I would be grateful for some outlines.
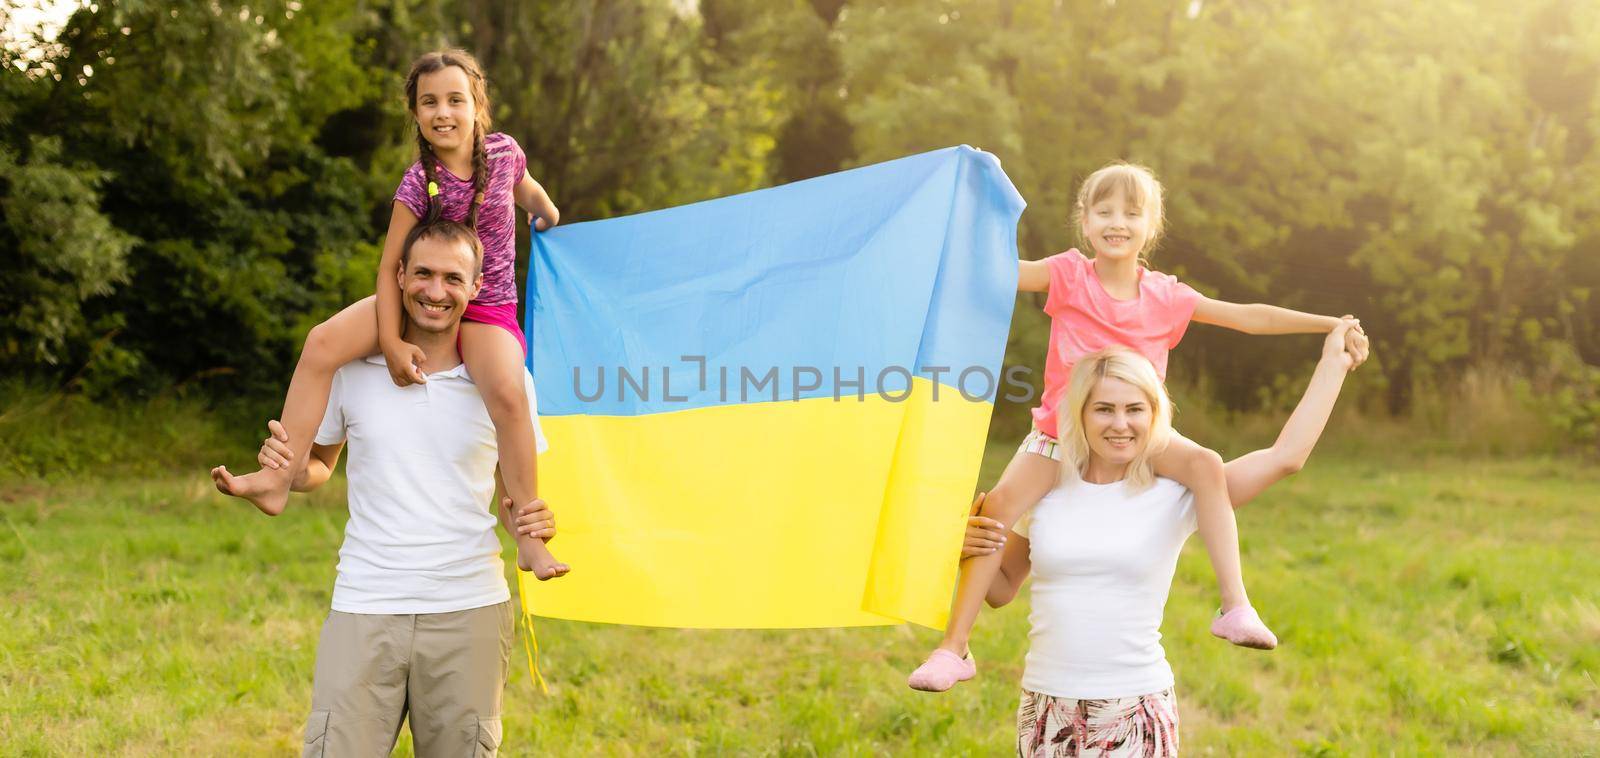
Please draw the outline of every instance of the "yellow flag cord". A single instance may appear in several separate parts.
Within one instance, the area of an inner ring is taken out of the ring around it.
[[[524,638],[525,648],[529,661],[530,673],[534,680],[539,686],[544,695],[549,695],[549,690],[545,680],[540,672],[538,665],[538,644],[534,633],[533,618],[531,613],[523,612],[523,618],[525,633]]]

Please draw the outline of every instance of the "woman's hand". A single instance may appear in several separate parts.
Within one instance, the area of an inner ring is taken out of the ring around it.
[[[973,516],[969,518],[962,553],[962,559],[993,554],[1004,546],[1006,528],[999,522],[989,518],[980,516]]]
[[[979,515],[986,493],[980,492],[975,499],[970,512],[961,555],[962,559],[992,554],[1003,547],[1007,530],[999,521]]]
[[[389,372],[396,386],[403,387],[413,384],[422,384],[427,382],[420,368],[425,359],[425,353],[417,346],[399,339],[381,345]]]
[[[1361,328],[1359,320],[1347,315],[1342,317],[1340,325],[1328,334],[1323,346],[1322,359],[1334,361],[1347,371],[1351,371],[1366,361],[1369,355],[1369,341]]]
[[[1351,371],[1360,366],[1368,359],[1370,350],[1368,338],[1358,325],[1352,329],[1347,337],[1346,351],[1351,355],[1353,363],[1350,368]]]

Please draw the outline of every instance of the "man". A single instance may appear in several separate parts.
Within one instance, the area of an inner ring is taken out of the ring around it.
[[[347,438],[352,450],[347,471],[349,512],[330,612],[319,641],[311,714],[305,732],[305,756],[387,755],[408,712],[417,756],[494,755],[502,738],[501,709],[514,628],[510,596],[487,502],[498,484],[495,429],[458,353],[457,342],[461,315],[481,284],[482,249],[476,235],[462,224],[443,222],[417,228],[406,242],[398,275],[405,315],[404,338],[424,350],[426,383],[396,387],[380,354],[340,368],[306,468],[293,484],[294,491],[310,491],[328,480]],[[549,512],[538,499],[519,510],[514,527],[509,500],[500,499],[498,513],[501,526],[547,539],[555,533]],[[276,421],[261,454],[262,465],[288,465],[294,444]],[[231,475],[221,466],[212,472],[219,490],[230,495]],[[526,382],[530,408],[537,408],[531,375]],[[547,449],[534,417],[538,452]]]

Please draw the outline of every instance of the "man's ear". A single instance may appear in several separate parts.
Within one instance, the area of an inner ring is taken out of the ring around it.
[[[480,272],[473,281],[470,292],[469,301],[476,299],[483,283],[483,274]]]
[[[403,292],[405,288],[404,286],[405,282],[406,266],[403,262],[396,272],[396,282],[399,289]]]

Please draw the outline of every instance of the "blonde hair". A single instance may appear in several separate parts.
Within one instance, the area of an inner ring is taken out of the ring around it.
[[[1102,379],[1111,378],[1126,382],[1141,390],[1150,406],[1152,419],[1145,446],[1130,464],[1124,481],[1135,490],[1143,490],[1155,482],[1154,460],[1171,441],[1173,405],[1153,365],[1142,355],[1126,347],[1112,346],[1080,358],[1074,367],[1057,409],[1059,440],[1062,452],[1063,477],[1082,477],[1086,472],[1092,454],[1083,421],[1083,413],[1093,389]]]
[[[1089,208],[1115,194],[1120,194],[1130,203],[1143,209],[1150,219],[1150,233],[1143,248],[1138,252],[1141,259],[1154,250],[1163,235],[1165,222],[1163,197],[1164,189],[1151,170],[1145,166],[1117,160],[1090,174],[1081,187],[1073,210],[1073,221],[1082,249],[1093,249],[1083,233],[1083,222]]]

